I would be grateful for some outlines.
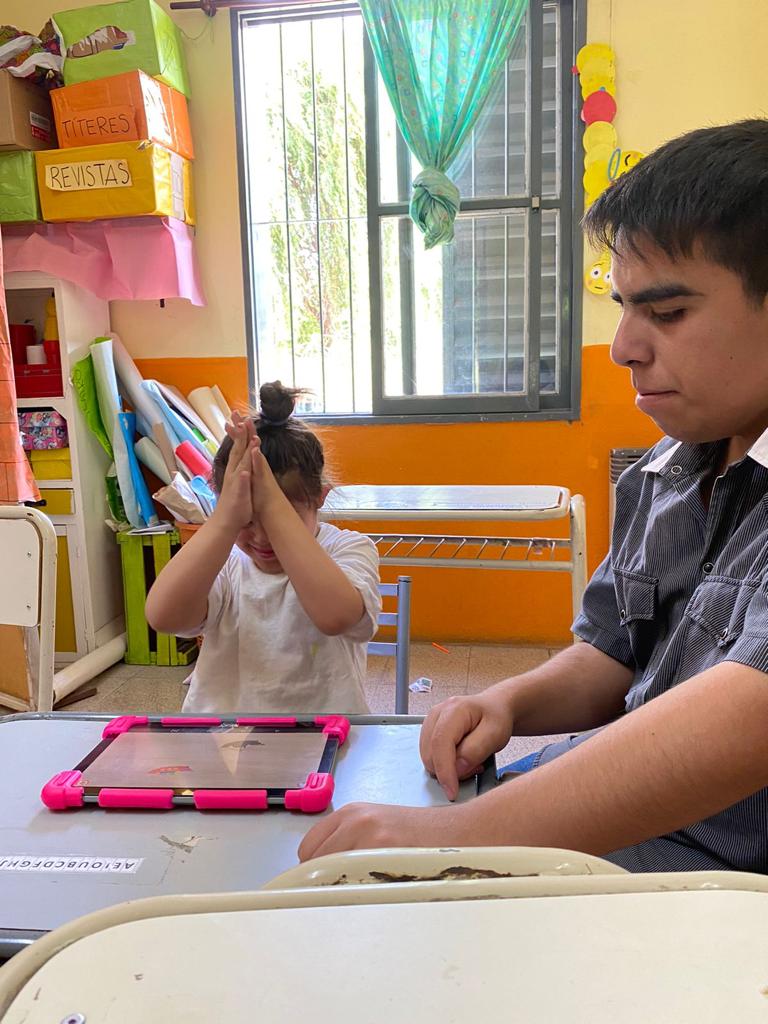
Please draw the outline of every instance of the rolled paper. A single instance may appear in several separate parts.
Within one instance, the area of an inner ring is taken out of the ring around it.
[[[140,432],[149,436],[153,435],[155,425],[163,422],[161,411],[151,395],[142,387],[143,379],[133,360],[116,334],[110,333],[116,375],[119,381],[121,391],[136,414]]]
[[[161,452],[157,445],[149,437],[142,437],[134,444],[134,450],[139,460],[165,484],[167,485],[171,483],[171,474],[169,473]]]
[[[211,465],[198,451],[189,441],[185,441],[175,449],[176,456],[185,465],[190,472],[192,476],[201,476],[206,480],[210,478],[211,472]]]
[[[227,421],[231,420],[232,411],[223,394],[218,385],[213,385],[211,390],[218,405],[225,417],[226,422]]]
[[[116,472],[120,493],[128,522],[136,529],[146,525],[141,513],[132,478],[125,436],[119,418],[122,408],[114,362],[113,341],[111,337],[102,337],[95,340],[90,347],[96,384],[96,389],[101,416],[113,450]],[[131,453],[133,453],[133,439],[131,438]]]
[[[164,425],[161,423],[153,424],[152,431],[152,437],[161,453],[169,475],[172,476],[176,471],[176,461],[173,446],[171,443]]]
[[[189,393],[188,400],[193,409],[204,422],[219,444],[224,440],[226,419],[217,401],[212,389],[207,387],[199,387]]]
[[[207,425],[200,417],[181,392],[176,387],[157,382],[159,392],[173,410],[186,421],[194,437],[203,444],[206,440],[215,441]]]
[[[125,453],[136,500],[145,525],[149,526],[156,525],[159,521],[156,513],[145,481],[140,469],[133,445],[133,439],[136,429],[136,414],[120,412],[118,416],[118,420],[125,444]],[[121,493],[123,493],[123,483],[120,479]]]

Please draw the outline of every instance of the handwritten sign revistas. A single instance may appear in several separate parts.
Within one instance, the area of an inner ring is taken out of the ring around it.
[[[133,183],[128,162],[124,158],[71,162],[45,166],[45,183],[49,189],[59,192],[84,191],[112,188],[121,188],[130,187]]]

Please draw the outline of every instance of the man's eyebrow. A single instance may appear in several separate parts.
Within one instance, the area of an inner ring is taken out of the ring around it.
[[[627,303],[635,306],[683,297],[697,297],[703,294],[686,285],[677,283],[672,283],[664,285],[656,285],[631,294],[625,298],[615,291],[611,292],[611,298],[616,302],[622,305]]]

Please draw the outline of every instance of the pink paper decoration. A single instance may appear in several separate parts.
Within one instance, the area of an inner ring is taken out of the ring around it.
[[[3,225],[5,271],[41,271],[77,284],[103,299],[143,299],[156,300],[176,297],[188,299],[193,305],[205,305],[194,248],[192,228],[173,218],[141,217],[85,222]]]

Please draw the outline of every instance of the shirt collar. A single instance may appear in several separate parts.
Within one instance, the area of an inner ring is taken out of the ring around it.
[[[664,469],[676,451],[680,448],[682,442],[679,441],[670,448],[645,465],[640,471],[647,472],[657,473]]]
[[[762,466],[768,468],[768,428],[753,444],[747,453],[748,456]]]
[[[710,452],[713,445],[683,445],[682,441],[678,441],[644,466],[640,471],[652,473],[661,473],[669,464],[677,453],[676,461],[681,463],[700,460],[702,451]],[[746,456],[765,468],[768,468],[768,429],[766,429],[747,451]],[[690,449],[690,455],[686,450]],[[690,456],[694,457],[692,461]]]

